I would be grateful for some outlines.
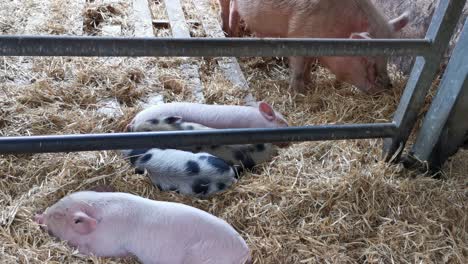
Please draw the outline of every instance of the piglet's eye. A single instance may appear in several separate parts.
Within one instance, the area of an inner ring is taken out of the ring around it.
[[[80,219],[75,219],[74,222],[76,224],[80,223],[83,221]]]

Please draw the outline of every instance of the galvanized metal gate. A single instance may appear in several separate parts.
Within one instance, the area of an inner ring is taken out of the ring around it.
[[[415,123],[427,93],[438,69],[443,53],[446,49],[458,21],[466,0],[442,0],[436,10],[424,39],[384,39],[362,40],[340,39],[293,39],[169,38],[148,38],[71,37],[59,36],[0,36],[0,56],[126,56],[131,57],[154,56],[204,57],[293,56],[360,56],[364,55],[413,56],[417,57],[399,105],[392,122],[383,123],[310,126],[269,129],[222,129],[210,131],[183,131],[66,135],[50,135],[11,137],[0,137],[0,153],[34,153],[86,151],[154,147],[169,147],[197,145],[258,143],[375,138],[385,138],[383,153],[386,160],[398,160]],[[443,131],[466,131],[466,127],[455,125],[458,115],[466,113],[466,98],[467,91],[468,25],[466,21],[463,30],[433,105],[427,116],[420,136],[413,149],[413,153],[423,159],[428,159],[437,143],[444,145],[443,139],[439,140]],[[445,111],[438,111],[441,106]]]

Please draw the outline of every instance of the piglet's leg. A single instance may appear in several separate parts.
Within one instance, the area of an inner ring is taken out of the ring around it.
[[[290,89],[294,89],[299,92],[304,92],[305,88],[304,89],[305,83],[304,74],[306,66],[306,59],[303,57],[289,57],[290,70],[291,74]]]

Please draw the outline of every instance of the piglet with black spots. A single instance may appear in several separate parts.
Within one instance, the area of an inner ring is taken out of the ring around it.
[[[251,169],[257,165],[267,161],[277,154],[277,149],[272,144],[266,143],[268,144],[249,144],[227,145],[198,146],[192,147],[178,147],[178,149],[190,151],[195,153],[204,152],[209,153],[224,160],[231,165],[238,166],[241,168]],[[212,128],[196,123],[183,121],[181,117],[175,116],[168,116],[170,117],[154,118],[147,120],[142,120],[138,122],[134,122],[131,128],[131,132],[158,131],[191,130],[208,130]]]
[[[121,150],[121,152],[128,157],[132,165],[136,167],[136,172],[143,174],[145,169],[153,184],[163,191],[175,191],[185,195],[201,197],[205,197],[215,193],[223,191],[233,184],[237,182],[237,174],[233,168],[223,160],[208,153],[193,153],[186,151],[171,149],[163,149],[153,148],[149,149]]]
[[[251,263],[250,251],[245,241],[232,226],[220,218],[193,207],[177,203],[156,201],[126,193],[83,191],[70,194],[47,209],[45,213],[35,215],[35,221],[51,235],[65,241],[71,246],[77,248],[81,254],[103,257],[122,257],[131,255],[136,257],[142,264],[213,264],[217,263],[232,264],[244,264]]]
[[[217,129],[236,128],[270,128],[287,127],[288,123],[281,114],[277,112],[268,104],[264,102],[259,102],[252,106],[226,105],[215,105],[194,103],[182,102],[173,102],[149,107],[138,113],[127,127],[127,131],[132,131],[132,126],[149,120],[162,118],[172,116],[179,116],[186,122],[194,122],[208,127]]]

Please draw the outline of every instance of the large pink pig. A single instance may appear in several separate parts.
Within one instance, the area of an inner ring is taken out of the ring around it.
[[[35,220],[52,235],[67,242],[84,254],[106,257],[120,257],[130,255],[136,256],[143,264],[213,264],[217,263],[234,264],[251,263],[250,252],[247,245],[243,239],[227,222],[199,209],[178,203],[155,201],[126,193],[83,191],[68,195],[46,210],[44,214],[36,215]]]
[[[245,21],[247,27],[259,37],[320,38],[348,38],[357,39],[378,38],[393,38],[395,33],[403,28],[408,23],[408,15],[404,14],[390,21],[368,0],[235,0],[231,0],[229,31],[233,37],[238,36],[239,23],[241,18]],[[354,57],[322,57],[318,58],[321,63],[336,75],[337,79],[354,85],[363,91],[369,93],[377,93],[392,86],[387,71],[387,59],[383,57],[368,57],[356,56]],[[290,57],[291,79],[290,86],[304,92],[305,83],[309,82],[310,66],[314,58],[296,57]]]

